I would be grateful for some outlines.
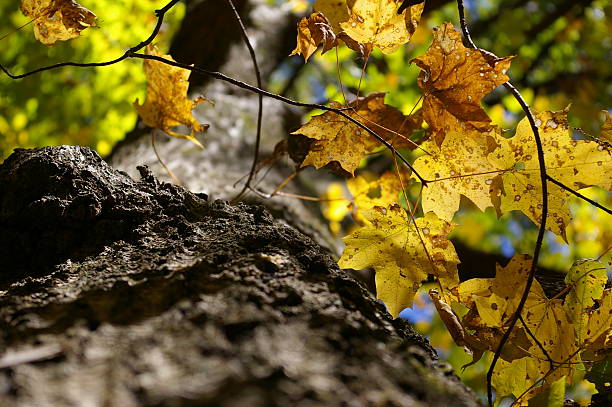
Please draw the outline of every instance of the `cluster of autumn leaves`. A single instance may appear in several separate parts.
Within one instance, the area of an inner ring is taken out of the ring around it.
[[[392,145],[394,159],[399,148],[419,149],[423,154],[412,163],[414,172],[390,171],[373,180],[354,174],[366,156],[381,150],[381,143],[363,128],[332,111],[314,117],[295,132],[312,140],[302,166],[331,167],[351,177],[347,181],[353,213],[361,227],[344,238],[346,246],[338,264],[344,268],[375,268],[377,293],[393,316],[412,304],[416,291],[431,274],[440,288],[429,294],[455,341],[478,359],[486,350],[495,351],[518,305],[531,265],[531,257],[517,254],[506,267],[498,267],[496,277],[459,281],[457,266],[460,261],[448,236],[456,225],[452,221],[462,195],[482,210],[493,206],[499,215],[515,210],[523,212],[538,226],[542,220],[543,197],[538,154],[531,126],[526,117],[518,125],[514,136],[506,138],[481,107],[481,98],[506,81],[511,58],[499,58],[487,52],[463,47],[460,34],[449,22],[433,30],[433,41],[426,54],[412,61],[422,69],[417,82],[423,93],[422,109],[409,116],[384,103],[385,94],[375,93],[337,107]],[[547,298],[537,281],[533,282],[522,316],[504,349],[493,379],[497,394],[517,396],[523,402],[548,387],[564,388],[579,366],[588,366],[603,357],[612,345],[612,291],[607,287],[606,265],[595,259],[577,262],[565,276],[566,289],[554,298]],[[342,43],[367,58],[375,47],[388,54],[408,42],[417,27],[424,3],[406,7],[396,0],[316,0],[313,14],[299,21],[296,50],[307,61],[320,46],[325,53]],[[607,111],[599,138],[578,140],[572,138],[566,110],[534,115],[542,141],[547,175],[575,190],[595,185],[608,190],[612,189],[612,118]],[[170,135],[189,139],[198,144],[195,134],[207,129],[192,116],[191,110],[204,99],[188,100],[187,95],[189,71],[147,59],[144,64],[148,82],[146,102],[134,104],[145,123]],[[95,25],[95,15],[71,0],[22,0],[22,12],[33,19],[36,38],[48,45],[78,36],[83,29]],[[566,240],[566,229],[572,220],[568,205],[570,192],[549,182],[547,229]],[[419,213],[404,192],[408,184],[424,180]],[[174,133],[172,127],[183,124],[192,131],[188,134]],[[462,304],[467,312],[461,319],[450,305]],[[413,133],[425,129],[428,137],[413,141]],[[172,61],[149,46],[146,53]]]
[[[424,153],[412,163],[414,172],[390,171],[371,181],[359,176],[347,180],[352,212],[360,227],[342,240],[347,244],[338,264],[343,268],[375,269],[377,294],[394,317],[411,304],[422,282],[433,274],[439,287],[429,294],[456,343],[479,359],[484,352],[496,350],[524,291],[532,260],[528,255],[515,255],[506,267],[498,266],[495,278],[481,278],[460,282],[456,268],[460,261],[448,236],[456,225],[452,221],[463,195],[482,210],[493,206],[499,215],[520,210],[538,226],[542,220],[543,197],[538,153],[531,125],[526,117],[517,125],[515,136],[507,137],[491,120],[481,105],[481,98],[509,79],[506,73],[512,58],[499,58],[488,52],[466,48],[453,24],[447,23],[433,29],[433,41],[426,54],[411,61],[422,69],[417,82],[423,93],[422,109],[407,117],[393,107],[384,104],[384,94],[372,94],[343,106],[348,114],[389,142],[395,148],[417,148]],[[606,288],[608,267],[597,260],[584,260],[576,263],[565,276],[566,289],[554,298],[547,298],[537,280],[533,283],[520,320],[503,350],[492,380],[498,395],[520,397],[522,403],[550,386],[564,389],[565,383],[571,381],[577,368],[601,360],[612,345],[612,291]],[[393,0],[316,0],[313,14],[299,22],[295,51],[307,60],[320,45],[324,53],[342,42],[367,58],[374,46],[389,54],[408,41],[417,26],[423,4],[415,5],[398,14],[401,3]],[[566,111],[536,113],[535,122],[542,140],[547,175],[574,190],[596,185],[607,190],[612,189],[612,119],[607,111],[599,139],[572,139]],[[381,144],[365,130],[332,111],[314,117],[295,132],[313,140],[302,166],[336,168],[353,176],[365,157],[380,150]],[[566,229],[572,220],[568,204],[571,193],[549,182],[547,229],[566,240]],[[424,216],[417,216],[416,206],[404,198],[406,185],[424,179],[420,204]],[[426,127],[427,141],[414,143],[412,133]],[[467,312],[461,319],[450,305],[462,304]]]

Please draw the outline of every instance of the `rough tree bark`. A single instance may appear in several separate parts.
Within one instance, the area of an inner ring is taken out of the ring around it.
[[[116,171],[87,148],[63,147],[17,151],[0,166],[0,335],[0,405],[5,406],[338,406],[478,406],[475,396],[459,382],[448,365],[438,360],[433,348],[404,321],[394,320],[360,283],[337,267],[332,255],[336,248],[316,212],[301,201],[285,199],[232,206],[224,201],[238,190],[231,185],[248,171],[253,136],[255,96],[215,83],[200,82],[196,90],[215,100],[215,111],[201,114],[212,124],[203,153],[181,140],[158,141],[158,149],[188,189],[159,181],[155,176],[166,177],[149,147],[147,130],[138,130],[114,153],[110,164],[127,172]],[[259,1],[237,1],[260,52],[283,49],[286,35],[280,33],[287,16]],[[284,134],[293,114],[285,107],[271,102],[266,105],[265,152]],[[238,36],[228,36],[228,61],[220,69],[252,82],[250,63]],[[193,21],[186,21],[172,49],[177,61],[198,43],[223,39],[195,36]],[[209,17],[226,2],[192,0],[190,13]],[[271,189],[289,172],[287,168],[269,174],[261,187]],[[277,46],[263,43],[275,26]],[[220,26],[229,26],[231,14],[225,13]],[[197,56],[196,64],[220,63]],[[263,62],[263,70],[270,73],[275,63]],[[214,47],[202,46],[206,52],[216,52]]]
[[[157,405],[268,406],[363,406],[370,405],[413,406],[438,405],[477,406],[475,398],[436,356],[429,344],[404,321],[393,319],[354,278],[339,270],[326,250],[291,227],[276,220],[261,205],[228,205],[159,181],[143,166],[139,182],[110,168],[92,151],[79,147],[62,147],[17,151],[0,166],[0,256],[4,260],[0,272],[0,406]]]

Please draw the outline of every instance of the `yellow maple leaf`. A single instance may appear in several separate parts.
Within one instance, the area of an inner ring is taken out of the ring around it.
[[[460,33],[449,22],[439,27],[434,27],[433,42],[426,54],[413,60],[422,70],[418,79],[418,84],[424,93],[423,108],[424,118],[432,129],[434,139],[440,146],[447,131],[460,129],[461,125],[485,129],[489,126],[490,119],[480,104],[481,99],[492,90],[509,79],[505,74],[510,64],[511,57],[499,59],[492,58],[478,50],[467,49],[463,46]]]
[[[369,223],[342,240],[347,244],[338,263],[340,267],[358,269],[373,267],[376,272],[377,297],[383,301],[392,315],[396,318],[402,309],[412,306],[415,293],[429,274],[453,279],[456,274],[456,266],[459,262],[456,252],[448,237],[452,225],[439,219],[432,213],[427,213],[425,217],[416,219],[416,225],[409,219],[404,210],[398,205],[384,207],[375,207],[363,213]]]
[[[333,112],[327,112],[321,115],[315,116],[307,123],[291,134],[300,134],[315,140],[311,145],[308,153],[301,166],[313,165],[318,169],[332,162],[337,162],[343,170],[353,175],[363,158],[370,152],[380,145],[378,140],[367,132],[345,118]],[[399,140],[393,144],[397,147],[405,146],[405,142],[397,137],[397,133],[410,134],[413,128],[417,126],[415,118],[405,116],[397,109],[388,105],[384,104],[384,93],[374,93],[348,104],[353,109],[345,111],[346,113],[372,130],[382,137],[388,140]]]
[[[546,381],[550,383],[564,376],[571,378],[576,365],[579,360],[577,355],[578,347],[575,340],[575,326],[569,318],[560,299],[548,299],[538,282],[534,280],[522,314],[525,325],[546,351],[547,356],[540,347],[534,343],[529,350],[534,362],[532,370],[527,372],[528,376],[524,379],[534,381],[548,373]],[[547,355],[553,360],[552,371]]]
[[[572,287],[564,300],[563,305],[570,319],[573,323],[575,327],[577,345],[582,346],[588,338],[587,331],[589,315],[596,300],[599,300],[602,296],[608,279],[605,266],[600,262],[596,260],[582,260],[575,263],[565,277],[565,282]]]
[[[462,303],[475,305],[479,315],[481,325],[492,327],[502,327],[506,325],[511,317],[515,313],[531,267],[530,257],[526,255],[515,255],[505,268],[497,264],[495,278],[478,278],[467,280],[459,285],[459,296]]]
[[[589,351],[586,356],[583,352],[583,361],[588,354],[589,359],[596,359],[593,354],[601,352],[605,355],[612,347],[612,289],[605,289],[602,294],[601,298],[597,302],[597,308],[588,311],[587,315],[588,320],[584,329],[582,338],[584,348]]]
[[[322,13],[313,13],[307,18],[302,18],[298,24],[297,47],[291,52],[290,56],[298,54],[302,55],[306,62],[316,50],[320,44],[323,44],[322,54],[337,45],[337,40],[328,20]]]
[[[499,359],[492,377],[492,384],[495,389],[496,396],[496,400],[500,400],[506,396],[522,397],[514,401],[513,406],[528,407],[530,399],[545,391],[550,387],[549,383],[538,382],[538,379],[542,376],[530,376],[539,370],[540,361],[530,356],[526,356],[522,358],[509,361],[503,359]],[[558,382],[555,379],[551,384]],[[539,385],[534,385],[537,381]]]
[[[353,197],[352,204],[355,211],[354,216],[358,223],[367,224],[367,220],[362,215],[363,212],[376,206],[388,206],[398,203],[400,193],[402,189],[402,182],[399,177],[397,172],[391,171],[387,171],[377,178],[368,177],[367,174],[357,176],[346,180],[347,186]],[[407,178],[406,173],[400,173],[405,183]]]
[[[398,15],[398,10],[401,4],[394,0],[348,0],[349,17],[348,21],[341,22],[340,26],[349,37],[361,44],[370,44],[381,49],[382,53],[390,54],[397,50],[400,46],[408,42],[417,27],[424,7],[424,3],[417,4],[406,9]]]
[[[204,146],[195,138],[196,133],[205,131],[209,126],[205,124],[200,124],[192,115],[193,108],[198,104],[207,100],[202,97],[192,100],[187,99],[190,71],[182,68],[176,67],[155,60],[144,60],[144,68],[147,79],[147,91],[145,103],[140,105],[138,99],[133,104],[146,125],[163,131],[171,136],[190,140],[201,148]],[[173,61],[170,55],[162,55],[153,46],[147,46],[146,54],[159,56]],[[171,128],[180,125],[187,126],[190,130],[190,134],[183,134],[175,132]]]
[[[35,38],[45,45],[51,46],[57,41],[65,41],[79,36],[82,30],[95,25],[96,14],[81,6],[72,0],[22,0],[20,8],[23,14],[33,20]]]
[[[612,187],[612,151],[604,145],[593,141],[583,140],[573,140],[570,136],[566,110],[554,112],[543,112],[535,116],[543,146],[547,172],[550,176],[569,187],[576,190],[595,185],[608,190]],[[516,136],[501,141],[500,147],[488,155],[489,161],[501,171],[499,183],[495,183],[500,200],[496,204],[497,210],[504,213],[513,210],[520,210],[537,224],[540,224],[542,211],[542,192],[536,146],[528,119],[524,118],[517,126]],[[549,211],[546,228],[566,239],[566,227],[572,222],[567,202],[571,194],[555,184],[548,183]]]
[[[509,339],[508,346],[516,345],[521,349],[528,352],[527,356],[511,360],[499,360],[493,376],[493,384],[499,396],[509,395],[520,396],[531,386],[537,386],[524,396],[523,402],[550,387],[552,383],[564,377],[571,378],[579,360],[574,334],[574,325],[567,315],[561,299],[547,299],[538,281],[534,281],[530,291],[522,313],[522,320],[513,330],[524,330],[531,333],[529,337],[519,337],[520,343],[514,338]],[[464,295],[469,294],[470,298],[478,307],[478,312],[482,319],[493,326],[501,327],[508,323],[517,306],[526,282],[532,260],[526,254],[514,257],[505,269],[498,268],[496,278],[489,283],[480,285],[470,280],[461,284],[460,291]],[[499,313],[498,303],[505,309],[503,314]],[[538,344],[533,340],[537,338]]]
[[[401,4],[393,0],[317,0],[314,5],[314,10],[325,15],[338,38],[345,42],[348,47],[365,55],[369,54],[374,46],[379,48],[385,53],[389,54],[393,52],[403,44],[407,43],[417,27],[425,3],[415,5],[403,10],[398,14]]]
[[[498,168],[487,160],[487,156],[497,145],[501,137],[497,128],[493,128],[490,132],[480,132],[473,130],[468,130],[461,132],[455,129],[446,134],[441,146],[432,140],[422,144],[421,148],[429,153],[420,157],[413,164],[414,170],[424,178],[431,181],[422,191],[422,204],[424,212],[433,211],[442,219],[450,221],[459,208],[460,200],[460,195],[467,197],[481,210],[493,205],[491,199],[491,191],[493,180],[497,175]]]

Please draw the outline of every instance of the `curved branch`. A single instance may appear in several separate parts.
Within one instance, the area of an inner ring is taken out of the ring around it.
[[[170,65],[178,67],[215,78],[233,85],[294,106],[316,109],[332,112],[339,115],[367,132],[393,153],[397,155],[403,163],[409,168],[422,184],[426,187],[431,181],[423,178],[403,156],[399,153],[395,147],[374,131],[365,125],[344,112],[348,108],[335,108],[320,104],[300,102],[265,90],[238,80],[218,72],[209,71],[205,69],[169,60],[159,56],[142,54],[137,53],[133,53],[128,56],[136,58],[154,60]]]
[[[258,106],[257,121],[256,136],[254,150],[253,162],[246,182],[242,189],[232,201],[237,201],[250,187],[250,185],[256,171],[257,164],[259,160],[259,154],[261,139],[261,133],[263,109],[263,96],[260,92],[258,95]],[[232,0],[227,0],[234,14],[239,25],[244,42],[248,49],[254,68],[258,88],[263,88],[262,84],[261,75],[259,67],[254,49],[250,41],[244,24]]]
[[[154,11],[157,18],[157,23],[149,37],[135,46],[125,51],[125,53],[119,57],[109,61],[94,63],[87,63],[65,62],[55,64],[39,68],[32,71],[17,75],[10,74],[12,73],[0,63],[0,68],[6,75],[15,80],[24,78],[41,72],[68,66],[79,67],[96,67],[113,65],[126,59],[133,53],[137,52],[151,43],[158,35],[163,23],[164,15],[181,0],[172,0],[160,9]]]
[[[510,82],[505,82],[504,86],[514,97],[520,105],[528,118],[535,140],[538,157],[539,169],[542,192],[542,208],[541,219],[535,246],[531,268],[520,300],[516,310],[511,319],[508,328],[504,333],[496,350],[487,374],[487,392],[488,402],[491,407],[493,406],[492,393],[492,377],[495,366],[500,357],[503,348],[509,339],[513,329],[520,317],[532,285],[534,280],[545,231],[548,212],[548,175],[546,171],[546,167],[543,148],[537,125],[532,112],[520,93]],[[465,19],[463,0],[457,0],[460,23],[464,37],[470,48],[478,49],[471,38]]]

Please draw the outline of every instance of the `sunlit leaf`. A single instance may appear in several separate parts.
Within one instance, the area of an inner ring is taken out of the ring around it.
[[[398,14],[398,10],[401,4],[393,0],[348,0],[349,20],[339,24],[347,35],[359,43],[372,45],[379,48],[383,53],[390,54],[402,45],[408,42],[418,25],[424,4],[419,4],[409,7]]]
[[[65,41],[79,36],[82,30],[95,25],[96,14],[81,6],[72,0],[21,0],[21,10],[24,15],[34,20],[34,33],[37,40],[46,45],[52,45],[57,41]]]
[[[300,134],[315,140],[310,147],[309,152],[301,166],[313,165],[318,169],[333,161],[337,162],[344,170],[352,175],[366,155],[380,145],[380,142],[366,131],[343,117],[333,112],[328,112],[314,117],[307,123],[291,134]],[[417,125],[411,117],[404,116],[399,110],[384,103],[384,93],[375,93],[348,104],[352,109],[345,112],[350,116],[360,122],[387,140],[393,141],[397,148],[406,144],[405,138],[401,138],[401,134],[410,134],[413,128]]]
[[[337,45],[337,40],[329,22],[323,14],[319,13],[313,13],[307,18],[302,18],[298,24],[297,46],[290,55],[301,54],[304,58],[306,62],[313,53],[314,53],[319,45],[323,44],[322,54]]]
[[[480,317],[481,324],[492,327],[500,327],[505,326],[517,308],[531,267],[531,258],[526,255],[515,255],[506,267],[497,266],[495,278],[476,278],[461,283],[459,287],[459,295],[461,302],[467,304],[474,303]]]
[[[362,213],[367,210],[371,209],[375,206],[380,206],[384,207],[398,203],[399,194],[402,190],[402,182],[406,182],[407,178],[405,173],[400,173],[404,181],[400,180],[400,175],[396,172],[392,171],[388,171],[377,178],[367,180],[365,176],[358,176],[346,180],[347,186],[353,197],[352,205],[355,211],[354,216],[358,222],[367,223],[367,220],[363,217]]]
[[[450,221],[455,213],[459,209],[460,195],[467,197],[479,208],[483,210],[492,205],[491,196],[492,180],[497,174],[498,168],[487,160],[487,156],[498,144],[500,137],[498,129],[494,128],[489,132],[468,131],[462,132],[455,130],[448,132],[440,147],[433,140],[420,146],[429,153],[418,158],[413,165],[415,171],[427,180],[431,181],[422,192],[422,203],[424,211],[433,211],[442,219]]]
[[[375,207],[363,214],[370,223],[343,239],[346,245],[338,264],[343,268],[361,269],[371,267],[376,270],[377,297],[383,301],[392,315],[396,318],[401,310],[412,305],[415,293],[429,274],[440,276],[453,276],[456,271],[456,265],[459,261],[453,246],[447,237],[452,225],[439,219],[432,213],[428,213],[425,217],[416,219],[416,226],[399,205],[386,207]]]
[[[208,124],[200,124],[192,115],[193,107],[207,99],[199,97],[194,100],[187,99],[188,81],[190,70],[172,66],[155,60],[145,60],[144,67],[148,83],[145,103],[140,105],[136,99],[134,105],[145,124],[151,127],[160,129],[171,136],[190,140],[202,148],[201,144],[195,137],[196,133],[206,131]],[[159,53],[153,47],[147,46],[147,54],[159,56],[173,61],[169,55],[163,55]],[[189,134],[178,133],[170,128],[180,125],[187,126],[190,130]]]
[[[547,172],[551,177],[576,190],[590,186],[597,185],[608,190],[612,187],[612,151],[603,144],[587,140],[573,140],[570,136],[566,110],[555,112],[543,112],[535,116],[543,146]],[[500,200],[497,208],[503,213],[513,210],[520,210],[537,224],[541,222],[542,208],[542,191],[536,145],[529,122],[525,117],[518,125],[515,136],[502,142],[500,146],[488,156],[491,163],[502,171],[500,176],[503,186],[496,183]],[[571,221],[571,217],[568,206],[569,193],[560,187],[548,182],[549,206],[546,228],[566,239],[565,229]]]
[[[574,323],[576,334],[576,339],[579,346],[582,346],[587,338],[587,326],[591,312],[596,300],[599,300],[602,296],[608,279],[605,266],[601,262],[594,260],[584,260],[575,263],[566,276],[565,281],[571,288],[564,301],[564,307],[570,319]]]

